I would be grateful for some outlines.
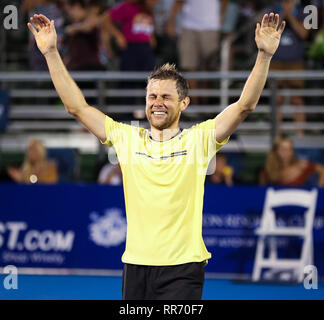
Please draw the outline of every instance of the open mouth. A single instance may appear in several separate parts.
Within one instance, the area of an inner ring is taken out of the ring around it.
[[[155,115],[165,115],[168,113],[165,111],[153,111],[152,114]]]
[[[156,111],[152,111],[152,113],[151,113],[153,117],[153,118],[158,119],[166,118],[164,117],[167,115],[167,111],[161,110],[154,110]]]

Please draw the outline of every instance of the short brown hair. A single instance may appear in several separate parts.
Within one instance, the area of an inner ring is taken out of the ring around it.
[[[160,80],[172,80],[176,81],[176,86],[180,101],[182,100],[188,96],[189,86],[187,81],[178,71],[175,64],[172,64],[166,63],[153,71],[147,80],[147,84],[150,81],[155,79]]]

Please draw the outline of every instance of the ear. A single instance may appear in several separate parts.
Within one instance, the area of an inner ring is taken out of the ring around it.
[[[191,98],[188,97],[184,98],[181,102],[180,108],[181,112],[185,110],[188,106],[190,103],[190,99]]]

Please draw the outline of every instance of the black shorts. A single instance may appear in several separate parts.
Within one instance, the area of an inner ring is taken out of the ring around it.
[[[201,262],[195,262],[178,265],[168,266],[149,266],[129,264],[124,265],[122,280],[122,294],[123,300],[201,300],[204,282],[206,261]]]

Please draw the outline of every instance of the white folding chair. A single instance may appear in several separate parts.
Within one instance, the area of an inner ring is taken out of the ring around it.
[[[264,207],[260,223],[260,227],[255,231],[258,236],[255,260],[253,269],[252,280],[256,281],[260,280],[261,272],[263,268],[276,269],[293,269],[297,276],[297,281],[302,282],[304,277],[304,267],[313,263],[313,224],[317,199],[317,188],[310,191],[297,189],[286,189],[276,190],[268,187],[266,195]],[[275,213],[273,207],[290,206],[288,205],[305,207],[304,226],[301,227],[277,226]],[[300,259],[292,259],[278,258],[277,243],[277,237],[301,237],[303,240]],[[269,241],[269,253],[268,258],[264,258],[265,248],[265,242],[267,238]]]

